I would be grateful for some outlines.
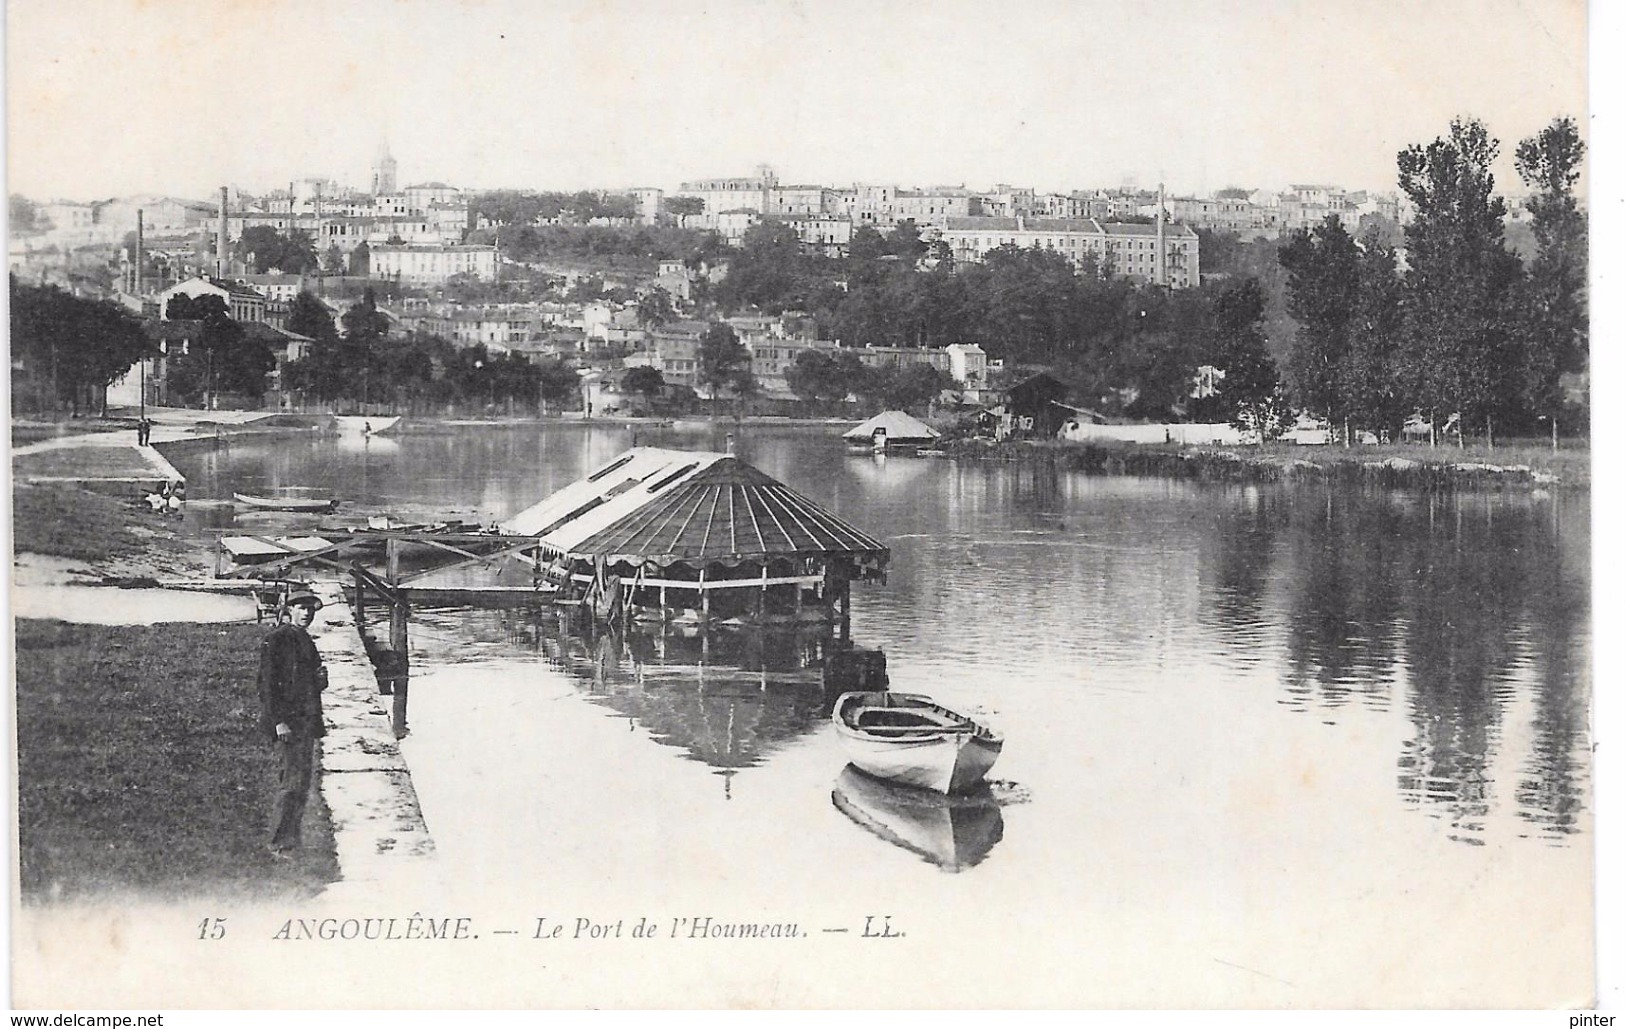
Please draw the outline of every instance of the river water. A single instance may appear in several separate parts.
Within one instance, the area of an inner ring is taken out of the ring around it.
[[[738,454],[892,547],[888,583],[854,588],[853,641],[884,652],[891,689],[927,693],[1002,730],[1007,741],[987,795],[949,805],[879,788],[849,772],[827,717],[829,690],[816,666],[826,644],[815,635],[573,635],[550,612],[425,609],[412,612],[411,734],[403,743],[426,819],[451,878],[501,901],[525,933],[539,916],[576,917],[594,900],[605,917],[710,915],[799,923],[824,948],[890,921],[908,935],[874,944],[892,951],[820,950],[819,962],[883,1002],[896,987],[884,968],[893,958],[928,971],[913,1004],[1486,1005],[1581,1002],[1591,993],[1590,552],[1588,496],[1538,492],[1424,494],[1307,484],[1240,485],[1084,475],[1028,465],[846,454],[831,430],[740,427]],[[271,442],[178,458],[196,499],[267,485],[329,486],[352,512],[494,520],[515,513],[632,443],[625,427],[531,426],[374,440]],[[831,1002],[801,963],[766,960],[781,978],[773,1003]],[[735,971],[695,970],[696,994],[724,1004],[755,981],[754,957]],[[641,430],[642,444],[722,449],[721,430]],[[239,522],[273,530],[310,525],[299,516],[254,515]]]

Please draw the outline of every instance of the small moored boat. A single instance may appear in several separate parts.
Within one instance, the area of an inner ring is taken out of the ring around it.
[[[831,718],[854,766],[878,778],[948,794],[963,793],[982,780],[1001,752],[1004,738],[988,728],[921,695],[885,692],[850,692],[836,699]]]
[[[274,511],[309,512],[327,512],[336,509],[339,502],[324,492],[297,488],[289,488],[265,494],[233,493],[236,501],[254,509]]]

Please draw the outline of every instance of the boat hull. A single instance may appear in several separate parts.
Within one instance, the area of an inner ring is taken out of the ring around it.
[[[234,493],[235,500],[249,507],[261,510],[291,512],[326,512],[337,508],[338,502],[333,499],[264,497]]]
[[[851,763],[865,773],[888,781],[947,794],[961,794],[980,783],[1002,752],[1003,738],[975,722],[915,694],[849,693],[838,699],[831,717]],[[863,725],[864,711],[882,710],[927,712],[938,724],[894,731]]]

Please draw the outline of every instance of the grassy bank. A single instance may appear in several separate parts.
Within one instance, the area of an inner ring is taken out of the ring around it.
[[[30,485],[17,483],[12,492],[14,549],[18,551],[95,562],[134,554],[143,547],[143,539],[129,526],[140,515],[130,504],[112,497],[76,487],[55,485]]]
[[[134,439],[134,418],[110,417],[95,417],[29,420],[13,420],[11,424],[11,446],[16,446],[64,437],[117,430],[125,430],[131,433],[131,439]]]
[[[1461,449],[1451,446],[1392,445],[1343,447],[1279,444],[1225,447],[1107,442],[1053,442],[993,444],[956,444],[951,451],[957,456],[1016,461],[1045,460],[1067,468],[1098,474],[1154,475],[1220,481],[1272,482],[1299,479],[1361,482],[1397,488],[1432,489],[1477,488],[1590,488],[1590,449],[1578,444],[1555,451],[1535,443],[1514,443],[1492,449],[1476,444]]]
[[[211,563],[197,541],[185,539],[178,533],[178,521],[111,495],[64,484],[17,484],[12,491],[14,552],[66,558],[86,563],[104,575],[197,575],[206,571]]]
[[[319,800],[308,810],[305,830],[306,850],[296,861],[278,862],[265,851],[274,770],[271,751],[255,730],[255,674],[261,626],[171,624],[148,627],[105,627],[19,619],[16,623],[16,695],[21,889],[26,901],[90,899],[118,895],[167,899],[204,897],[270,899],[310,895],[338,875],[331,824]]]

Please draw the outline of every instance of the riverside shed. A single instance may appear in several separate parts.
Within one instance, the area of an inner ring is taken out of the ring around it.
[[[877,540],[826,511],[815,502],[730,454],[634,447],[501,525],[503,533],[535,537],[543,577],[556,588],[559,600],[584,602],[602,619],[641,618],[774,622],[835,619],[848,624],[851,581],[884,580],[890,550]]]

